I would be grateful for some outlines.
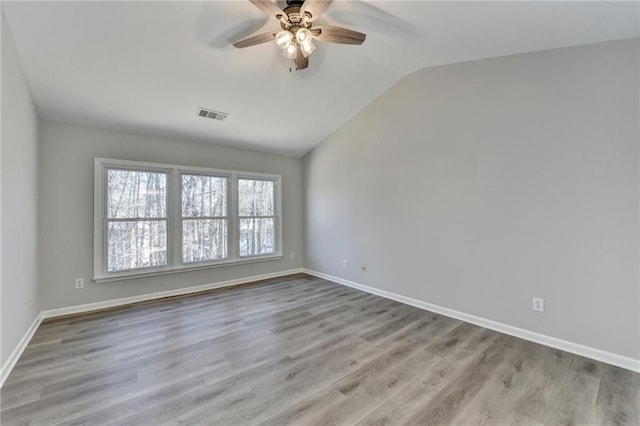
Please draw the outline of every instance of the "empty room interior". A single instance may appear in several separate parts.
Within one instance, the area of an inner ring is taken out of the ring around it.
[[[0,425],[640,425],[640,2],[512,1],[233,0],[227,1],[1,1],[0,261]]]

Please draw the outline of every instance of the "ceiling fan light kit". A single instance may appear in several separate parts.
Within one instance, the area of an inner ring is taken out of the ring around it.
[[[283,54],[290,59],[294,59],[296,57],[298,47],[304,56],[304,57],[308,57],[316,48],[312,41],[312,36],[310,31],[305,28],[298,28],[296,31],[294,37],[294,33],[288,30],[284,30],[277,33],[275,38],[277,46],[283,49]]]
[[[243,48],[275,40],[277,46],[282,50],[284,55],[295,62],[297,71],[308,67],[308,58],[316,48],[312,41],[317,40],[326,42],[346,44],[362,44],[366,38],[365,34],[343,28],[330,26],[321,26],[313,27],[315,21],[331,4],[332,0],[287,0],[287,6],[283,10],[271,0],[248,0],[263,11],[275,17],[279,22],[282,30],[278,32],[272,32],[255,35],[232,44],[237,48]]]

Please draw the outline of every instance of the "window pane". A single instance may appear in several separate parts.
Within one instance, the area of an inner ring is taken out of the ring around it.
[[[202,217],[223,216],[227,216],[227,183],[228,181],[226,177],[220,177],[196,175],[182,175],[182,217]]]
[[[119,271],[139,268],[167,266],[167,224],[165,220],[160,221],[128,221],[108,222],[108,252],[107,263],[109,272]]]
[[[270,180],[262,180],[238,179],[239,193],[239,216],[274,216],[274,207],[275,201],[274,192],[275,182]]]
[[[183,220],[182,233],[182,255],[184,263],[223,259],[227,257],[227,219],[201,219],[199,220]]]
[[[109,169],[107,172],[108,176],[107,197],[107,218],[161,218],[166,217],[167,181],[167,173],[159,172]]]
[[[274,253],[274,218],[262,219],[252,218],[254,219],[240,219],[240,256],[248,256]]]

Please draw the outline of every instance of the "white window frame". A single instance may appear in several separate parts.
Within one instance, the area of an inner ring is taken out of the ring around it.
[[[231,239],[234,234],[232,227],[231,206],[232,202],[231,192],[232,174],[212,173],[195,173],[192,171],[185,171],[184,169],[180,169],[178,175],[180,190],[180,202],[178,216],[179,239],[180,253],[179,260],[182,265],[192,265],[196,266],[206,264],[226,261],[231,257],[229,251],[232,245]],[[184,262],[182,250],[183,230],[183,220],[206,220],[208,219],[223,219],[227,220],[227,257],[223,259],[207,261],[202,261]],[[227,179],[227,201],[227,215],[223,217],[207,216],[209,217],[186,217],[182,215],[182,193],[181,189],[182,185],[182,175],[191,175],[208,177],[225,178]]]
[[[236,237],[238,244],[236,254],[238,258],[245,259],[254,257],[257,255],[249,255],[241,256],[240,253],[239,237],[240,227],[239,223],[241,219],[265,219],[274,218],[274,228],[278,226],[277,223],[277,212],[278,211],[274,211],[274,216],[240,216],[238,211],[236,215],[237,223],[236,230],[237,228],[238,234]],[[238,174],[236,181],[236,187],[238,184],[238,180],[257,180],[268,181],[273,180],[268,178],[267,179],[249,175],[243,174]],[[277,198],[276,191],[277,193],[277,182],[275,182],[274,192],[274,196]],[[239,198],[236,202],[239,211]],[[274,246],[274,253],[278,252]],[[277,210],[277,199],[276,204],[275,209]],[[236,191],[236,194],[239,194],[239,191]]]
[[[101,158],[95,157],[94,162],[94,273],[93,280],[99,283],[168,274],[193,270],[218,267],[279,259],[283,258],[282,219],[282,175],[186,166]],[[167,172],[167,251],[168,265],[161,267],[148,267],[115,272],[107,272],[107,209],[106,172],[112,168],[117,169],[162,172]],[[182,223],[181,174],[191,174],[228,177],[228,212],[227,258],[218,260],[182,263]],[[274,181],[275,189],[274,254],[246,256],[240,257],[239,236],[238,178],[243,178]]]

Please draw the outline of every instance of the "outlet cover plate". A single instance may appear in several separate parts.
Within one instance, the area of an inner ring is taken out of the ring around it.
[[[535,298],[534,296],[533,301],[533,310],[535,311],[544,312],[544,299],[540,298]]]

